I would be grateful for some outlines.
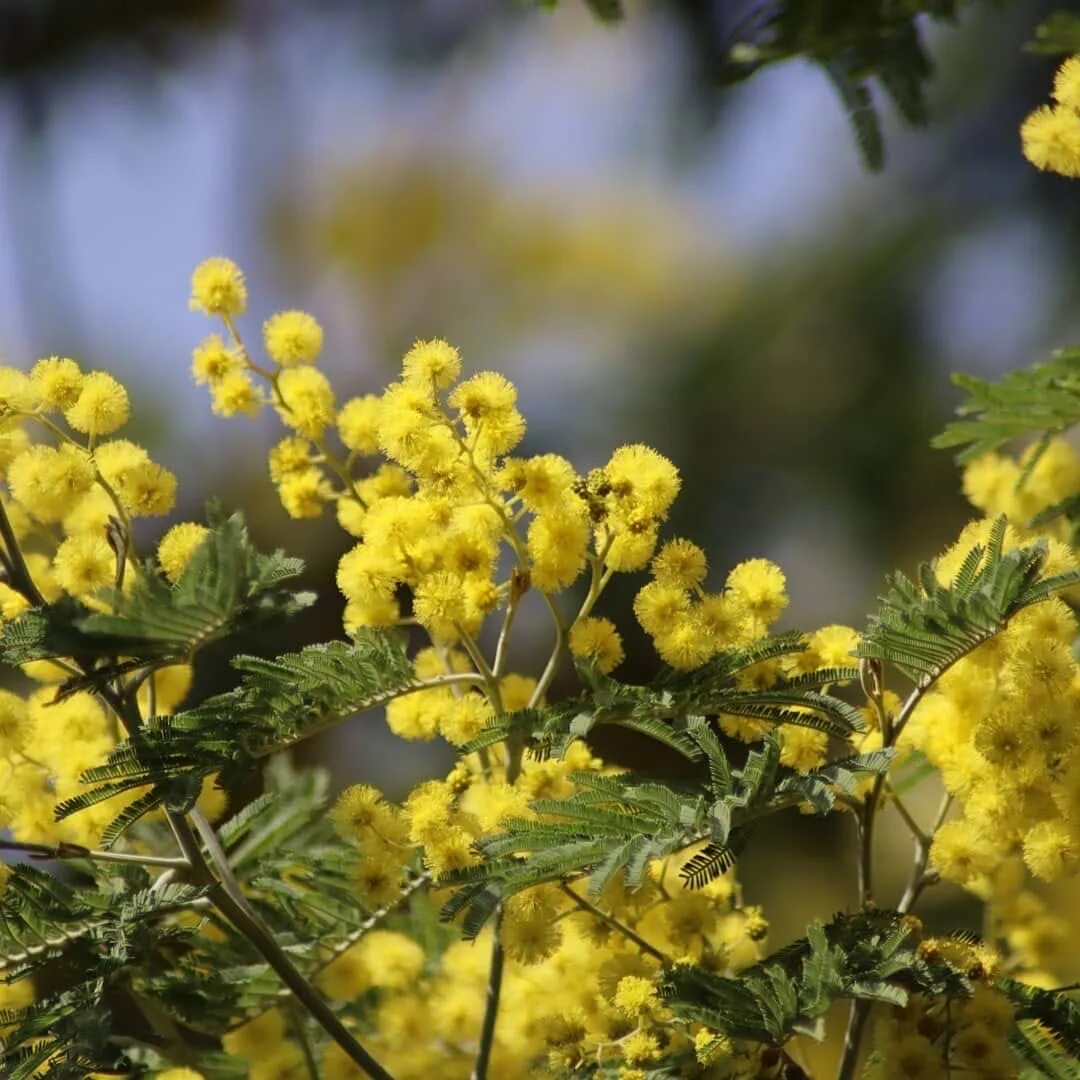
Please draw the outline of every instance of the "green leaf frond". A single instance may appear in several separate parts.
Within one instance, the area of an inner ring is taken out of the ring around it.
[[[1080,52],[1080,15],[1063,10],[1058,10],[1049,15],[1034,31],[1034,40],[1025,47],[1031,52],[1052,55],[1070,55]]]
[[[649,862],[695,849],[681,872],[690,888],[701,887],[729,867],[744,847],[758,819],[808,801],[820,813],[832,808],[837,793],[853,790],[858,775],[883,771],[891,759],[891,751],[877,751],[840,759],[804,775],[779,765],[781,740],[775,731],[769,733],[760,747],[750,750],[741,769],[732,767],[717,736],[700,716],[686,728],[686,735],[700,751],[698,777],[675,784],[633,771],[611,774],[571,773],[577,791],[565,800],[536,800],[530,805],[536,817],[505,820],[497,833],[481,837],[474,845],[483,863],[440,876],[438,885],[456,890],[442,912],[447,920],[472,910],[475,899],[491,888],[504,898],[542,883],[559,880],[567,883],[587,876],[593,896],[621,875],[631,890],[640,886]]]
[[[1080,1005],[1065,994],[1035,987],[1007,978],[999,981],[999,987],[1015,1006],[1017,1021],[1038,1021],[1046,1035],[1053,1036],[1057,1049],[1076,1059],[1080,1058]]]
[[[121,792],[152,785],[155,798],[147,797],[144,812],[165,801],[172,805],[191,804],[204,778],[220,772],[226,777],[249,772],[256,760],[325,730],[354,715],[420,688],[405,652],[404,639],[397,633],[365,630],[352,641],[312,646],[271,660],[240,656],[232,664],[244,674],[238,687],[172,716],[154,718],[112,751],[104,764],[86,771],[81,780],[95,787],[61,803],[56,810],[61,818]],[[129,810],[124,820],[109,827],[112,838],[136,821]]]
[[[1020,1075],[1025,1080],[1080,1080],[1080,1060],[1062,1051],[1053,1036],[1036,1022],[1029,1020],[1019,1023],[1010,1035],[1009,1044],[1020,1059],[1029,1066]]]
[[[95,612],[68,598],[34,610],[4,626],[0,636],[0,659],[11,665],[33,660],[71,657],[89,673],[84,677],[77,676],[66,690],[87,688],[140,666],[157,666],[186,661],[200,648],[217,639],[297,611],[310,604],[314,595],[290,591],[282,585],[302,571],[304,564],[279,552],[266,556],[253,547],[242,519],[238,513],[217,522],[191,559],[180,579],[173,585],[150,563],[129,592],[102,591],[111,613]],[[99,661],[102,656],[129,656],[123,664]]]
[[[799,632],[789,632],[722,654],[693,672],[663,671],[652,683],[642,686],[628,685],[600,676],[587,694],[546,708],[524,710],[498,719],[463,749],[470,753],[512,736],[523,738],[531,756],[562,756],[575,740],[585,738],[600,726],[617,726],[652,739],[695,765],[710,757],[710,749],[698,740],[706,717],[730,714],[765,721],[775,726],[791,723],[820,730],[843,740],[866,728],[860,710],[824,689],[828,686],[857,678],[856,668],[833,668],[788,679],[778,677],[769,687],[759,689],[735,685],[738,674],[753,665],[805,650],[808,638]]]
[[[1040,580],[1048,549],[1043,541],[1005,553],[1003,547],[1007,521],[1002,516],[995,521],[987,544],[974,547],[949,585],[938,583],[932,563],[919,566],[918,585],[899,572],[893,574],[877,615],[870,617],[868,628],[857,650],[859,656],[891,662],[920,687],[926,687],[957,661],[1002,630],[1016,613],[1080,581],[1080,572],[1075,571]]]
[[[666,1007],[686,1021],[704,1023],[734,1038],[744,1038],[780,1045],[796,1031],[807,1029],[839,999],[852,998],[903,1005],[911,992],[924,991],[969,996],[971,983],[944,965],[933,967],[917,956],[918,941],[908,923],[897,913],[877,910],[837,916],[827,925],[812,924],[806,937],[792,943],[734,977],[724,977],[694,965],[678,964],[667,970],[661,992]]]
[[[956,459],[968,462],[1017,438],[1059,434],[1080,421],[1080,348],[1056,350],[1050,361],[1010,373],[994,383],[969,375],[959,374],[953,376],[953,382],[970,395],[956,411],[963,419],[950,423],[930,444],[939,448],[961,447]]]

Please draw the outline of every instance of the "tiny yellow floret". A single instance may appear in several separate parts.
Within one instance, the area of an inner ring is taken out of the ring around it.
[[[1080,110],[1080,55],[1074,55],[1065,60],[1056,73],[1053,88],[1053,96],[1060,105],[1076,110]]]
[[[208,384],[214,387],[228,376],[243,370],[244,361],[236,350],[227,346],[219,335],[214,334],[204,339],[192,352],[192,374],[196,384]]]
[[[76,361],[68,358],[51,357],[37,361],[31,370],[30,377],[43,403],[50,407],[64,410],[75,404],[82,388],[84,377]]]
[[[188,306],[207,315],[234,316],[242,315],[246,309],[247,291],[242,270],[232,261],[223,257],[211,257],[202,262],[193,272],[191,280],[192,294]]]
[[[104,538],[90,534],[81,534],[65,539],[57,549],[53,566],[57,582],[68,593],[77,597],[84,597],[113,582],[116,574],[116,556]]]
[[[403,359],[402,376],[405,381],[436,389],[446,389],[459,378],[461,371],[461,358],[458,349],[440,338],[427,341],[417,341],[409,350]]]
[[[1023,154],[1037,169],[1056,172],[1067,177],[1080,177],[1080,115],[1071,108],[1042,106],[1030,114],[1023,123],[1020,130]]]
[[[174,583],[179,580],[195,552],[209,534],[209,528],[194,522],[181,522],[171,527],[162,538],[158,546],[157,553],[158,562],[169,581]]]
[[[306,311],[290,310],[277,313],[265,321],[263,329],[265,347],[268,355],[275,364],[285,367],[301,364],[314,364],[322,350],[324,336],[322,327],[316,319]]]
[[[64,412],[67,422],[73,429],[93,437],[110,434],[125,424],[130,414],[130,407],[127,391],[115,378],[104,372],[94,371],[84,377],[77,399]]]
[[[606,674],[619,665],[625,657],[621,638],[614,624],[608,619],[600,617],[586,617],[576,621],[570,631],[569,638],[569,647],[572,654],[581,659],[593,661],[600,672]]]

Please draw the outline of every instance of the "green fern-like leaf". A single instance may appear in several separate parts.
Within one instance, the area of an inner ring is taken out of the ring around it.
[[[951,584],[939,584],[931,564],[920,566],[918,586],[898,571],[892,578],[877,615],[872,617],[857,654],[894,663],[919,686],[927,686],[958,660],[1002,630],[1014,615],[1031,604],[1048,598],[1060,590],[1080,582],[1080,571],[1041,579],[1047,549],[1044,541],[1006,553],[1003,549],[1006,521],[1002,516],[994,524],[989,539],[976,560],[969,554]]]
[[[1080,348],[1055,351],[1050,361],[1010,373],[995,384],[969,375],[957,374],[952,380],[969,394],[969,399],[956,410],[963,419],[950,423],[943,432],[932,441],[932,445],[939,448],[962,447],[957,456],[959,461],[968,462],[1019,437],[1051,435],[1062,432],[1080,421]]]

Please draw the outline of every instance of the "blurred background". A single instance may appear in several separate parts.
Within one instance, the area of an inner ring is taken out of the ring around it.
[[[968,6],[958,26],[927,28],[939,72],[931,84],[931,126],[914,131],[883,109],[888,163],[881,174],[863,168],[842,106],[821,70],[799,61],[770,68],[737,87],[718,87],[711,59],[741,4],[632,3],[626,22],[608,27],[568,0],[554,12],[497,0],[318,0],[160,0],[152,4],[1,1],[0,18],[0,355],[19,368],[52,353],[115,371],[132,388],[138,437],[181,476],[181,517],[196,517],[211,494],[246,512],[258,542],[303,554],[324,601],[286,637],[265,636],[246,647],[269,653],[341,633],[332,569],[350,541],[333,523],[290,522],[266,479],[265,451],[279,437],[275,418],[218,420],[189,376],[190,348],[213,327],[187,309],[190,270],[207,255],[226,254],[244,266],[252,290],[247,335],[257,339],[260,320],[283,306],[309,308],[327,327],[326,365],[341,398],[382,389],[413,339],[441,335],[461,347],[469,370],[496,366],[517,382],[530,426],[526,452],[559,451],[587,470],[624,442],[646,441],[679,463],[685,483],[670,533],[692,536],[708,549],[717,581],[741,558],[766,555],[786,568],[792,601],[784,625],[864,624],[885,572],[936,555],[969,516],[951,459],[927,446],[958,400],[948,372],[1002,373],[1079,338],[1078,202],[1067,180],[1037,173],[1019,156],[1017,125],[1048,94],[1054,62],[1021,49],[1054,3]],[[779,941],[854,899],[845,826],[786,820],[774,842],[741,870],[750,895],[764,900]],[[402,746],[372,717],[313,748],[343,783],[366,777],[394,794],[449,759],[430,747]],[[884,892],[899,888],[910,858],[902,831],[886,832]],[[645,677],[652,660],[631,631],[624,678]],[[797,899],[775,897],[771,866],[806,880]],[[550,643],[527,627],[519,663],[531,671]],[[198,674],[204,691],[228,677],[220,658],[210,657]],[[607,609],[625,612],[631,583],[614,591]],[[965,903],[941,888],[936,903]]]

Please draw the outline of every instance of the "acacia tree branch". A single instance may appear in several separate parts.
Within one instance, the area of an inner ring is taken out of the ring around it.
[[[206,887],[209,899],[218,910],[262,957],[302,1005],[348,1056],[374,1080],[393,1080],[392,1075],[362,1046],[329,1005],[295,966],[248,902],[233,873],[215,832],[199,810],[192,811],[190,822],[186,815],[166,808],[166,817],[189,868],[189,875],[195,883]],[[140,727],[141,720],[135,700],[108,686],[101,688],[101,693],[130,735],[134,735]],[[191,823],[197,827],[209,854],[208,862]]]
[[[0,850],[7,850],[25,854],[32,859],[46,861],[58,861],[72,859],[87,859],[102,862],[123,863],[170,869],[187,869],[191,866],[186,858],[178,858],[151,856],[90,849],[75,843],[64,841],[51,845],[0,839]]]

